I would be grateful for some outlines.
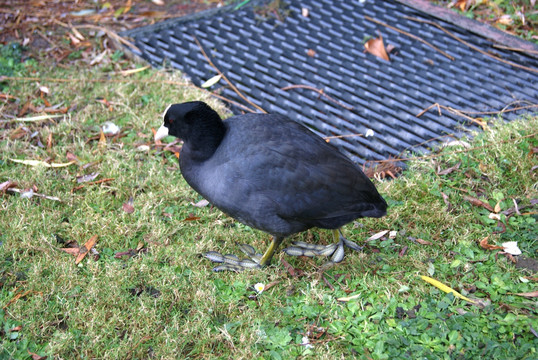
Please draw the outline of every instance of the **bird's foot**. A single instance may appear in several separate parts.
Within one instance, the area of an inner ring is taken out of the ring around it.
[[[352,241],[345,238],[339,230],[334,236],[338,235],[339,241],[336,243],[328,245],[321,245],[311,244],[299,241],[293,242],[291,246],[282,250],[287,254],[293,256],[305,256],[309,257],[320,256],[325,256],[330,257],[330,260],[323,266],[341,262],[344,258],[345,253],[343,248],[347,247],[356,251],[361,251],[362,247]]]
[[[247,244],[240,244],[239,248],[249,257],[245,259],[241,259],[235,255],[231,254],[222,254],[216,251],[210,251],[202,254],[202,256],[215,263],[221,263],[212,270],[216,272],[225,271],[231,271],[240,272],[246,269],[252,269],[261,268],[260,262],[262,258],[262,254],[257,253],[253,247]]]

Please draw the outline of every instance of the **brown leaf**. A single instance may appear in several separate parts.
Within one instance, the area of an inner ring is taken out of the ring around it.
[[[70,190],[73,192],[81,189],[87,185],[92,185],[99,184],[112,181],[115,179],[113,178],[104,178],[106,179],[102,179],[85,183],[76,187]]]
[[[488,250],[503,250],[505,249],[501,246],[499,246],[491,244],[488,243],[489,236],[486,237],[480,241],[480,246],[485,249]]]
[[[28,102],[26,102],[18,113],[18,117],[22,117],[28,113],[33,112],[31,113],[37,112],[37,110],[32,104],[29,100]]]
[[[23,326],[22,325],[18,325],[20,326],[17,326],[9,330],[11,332],[18,332],[22,330]]]
[[[77,256],[79,253],[79,247],[72,247],[68,248],[61,248],[61,250],[65,252],[74,256]]]
[[[526,297],[538,297],[538,291],[532,291],[534,292],[520,293],[516,293],[515,295]]]
[[[106,137],[103,131],[100,131],[100,135],[98,143],[99,148],[100,147],[106,147],[107,141],[106,142]]]
[[[404,256],[408,248],[408,246],[404,246],[400,252],[399,253],[399,257],[400,257]]]
[[[501,209],[500,205],[501,201],[500,201],[495,205],[494,210],[494,211],[497,215],[501,210]]]
[[[305,273],[300,269],[296,269],[284,259],[282,259],[281,262],[284,266],[285,268],[292,277],[298,277],[303,275]]]
[[[151,130],[153,134],[153,139],[155,139],[155,136],[157,132],[154,128],[151,128]],[[162,144],[161,140],[154,140],[154,142],[156,145],[160,145]]]
[[[47,107],[43,109],[42,110],[42,111],[48,114],[56,114],[60,113],[61,114],[65,114],[68,112],[69,108],[67,107],[59,108],[51,107]]]
[[[69,161],[78,162],[79,162],[78,158],[73,154],[69,152],[66,153],[66,157]]]
[[[7,94],[0,93],[0,99],[5,100],[9,100],[14,101],[18,100],[18,98],[14,96]]]
[[[51,105],[49,101],[45,98],[45,94],[48,94],[48,92],[47,92],[41,91],[40,97],[44,103],[46,107],[50,107]],[[48,89],[46,90],[48,91]]]
[[[264,290],[265,291],[269,290],[271,288],[280,283],[280,280],[275,280],[277,281],[274,281],[265,285]]]
[[[13,188],[17,186],[17,183],[12,181],[9,181],[9,180],[0,184],[0,192],[4,193],[5,194],[8,189]]]
[[[417,242],[420,244],[425,245],[432,245],[432,243],[428,241],[424,240],[420,238],[417,238],[416,241]]]
[[[446,175],[451,173],[458,169],[461,165],[461,162],[460,162],[455,165],[451,167],[444,170],[439,171],[438,170],[437,175]]]
[[[175,154],[179,153],[181,149],[181,146],[178,146],[172,143],[166,145],[163,150],[165,151],[169,151],[174,153]]]
[[[473,197],[466,195],[464,196],[464,200],[469,201],[472,205],[477,206],[483,207],[487,209],[488,211],[493,212],[494,212],[494,209],[487,203],[483,202],[483,201]]]
[[[364,44],[365,50],[369,53],[385,60],[390,61],[390,60],[384,45],[382,35],[381,37],[381,34],[379,38],[373,38],[369,40]]]
[[[135,210],[133,205],[133,198],[131,197],[127,202],[122,205],[123,210],[127,213],[130,214],[134,212]]]
[[[315,57],[316,53],[316,51],[312,49],[310,49],[307,51],[307,55],[311,57]]]
[[[194,216],[192,216],[192,215],[188,217],[183,220],[184,221],[195,221],[200,219],[200,217]]]
[[[28,132],[26,128],[22,126],[19,127],[11,132],[9,136],[11,140],[14,140],[19,139],[23,137],[28,134]]]
[[[470,0],[457,0],[455,4],[452,5],[455,6],[459,8],[461,10],[459,11],[465,12],[467,9],[470,3]]]
[[[98,236],[94,234],[84,245],[84,246],[79,249],[79,253],[75,261],[75,264],[79,264],[84,258],[95,244],[97,240]]]
[[[27,351],[30,356],[31,354],[32,360],[43,360],[47,359],[47,356],[41,356],[35,353],[31,352],[28,349]]]

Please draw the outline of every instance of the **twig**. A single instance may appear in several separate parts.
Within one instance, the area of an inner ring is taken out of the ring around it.
[[[421,116],[432,108],[435,107],[437,107],[439,114],[440,117],[442,115],[440,107],[441,106],[437,103],[435,103],[431,105],[424,109],[415,116],[417,117],[421,117]]]
[[[372,18],[368,16],[365,16],[365,19],[372,22],[376,23],[403,34],[414,39],[419,41],[431,47],[451,60],[455,60],[454,57],[441,50],[432,44],[421,38],[417,36],[387,24],[378,20]]]
[[[54,48],[58,48],[58,45],[47,37],[45,34],[38,29],[36,29],[37,34],[39,35],[50,44]]]
[[[353,137],[360,137],[364,136],[364,134],[358,133],[353,133],[355,134],[351,134],[339,135],[323,137],[323,139],[328,141],[332,139],[342,138]]]
[[[432,21],[419,19],[407,16],[404,16],[404,18],[414,21],[418,22],[425,23],[432,25],[438,28],[456,40],[464,44],[474,50],[482,54],[514,67],[537,73],[538,73],[538,69],[528,67],[506,60],[482,50],[475,46],[467,42],[455,35],[450,32],[440,25]]]
[[[321,277],[324,282],[331,290],[332,291],[334,291],[335,290],[334,286],[330,283],[324,275],[322,272]]]
[[[49,200],[57,201],[61,202],[61,199],[57,197],[51,196],[46,195],[37,193],[32,193],[32,196],[34,196],[42,198]],[[5,190],[8,192],[15,192],[21,194],[26,192],[26,191],[21,189],[15,188],[9,188]]]
[[[31,290],[26,290],[28,291],[18,293],[3,306],[2,309],[5,309],[15,302],[19,299],[23,297],[25,297],[31,294],[37,294],[41,295],[44,293]]]
[[[114,178],[107,178],[103,179],[85,183],[76,187],[71,190],[72,193],[83,188],[84,187],[88,185],[101,184],[99,183],[109,182],[115,180]]]
[[[426,112],[433,107],[437,106],[439,113],[440,116],[441,114],[441,108],[446,110],[452,113],[453,114],[466,118],[466,119],[479,125],[485,130],[487,130],[487,124],[481,120],[475,119],[471,117],[466,115],[459,110],[448,106],[442,105],[441,105],[437,103],[431,105],[416,115],[416,117],[420,117],[421,116]]]
[[[255,108],[263,113],[267,113],[264,109],[260,107],[251,101],[238,90],[235,86],[214,64],[208,56],[203,47],[199,41],[196,37],[197,36],[193,36],[194,41],[195,41],[207,62],[216,70],[218,74],[222,76],[222,77],[239,96],[249,104],[253,106]]]
[[[531,108],[538,107],[538,104],[533,104],[535,105],[531,105],[521,106],[509,109],[505,109],[497,111],[475,111],[461,110],[457,110],[460,112],[469,114],[486,115],[493,115],[502,114],[506,112],[510,112],[528,109]]]
[[[325,93],[322,89],[318,89],[314,87],[306,85],[292,85],[281,88],[281,90],[286,91],[292,89],[298,88],[302,88],[314,91],[321,95],[325,97],[329,100],[342,107],[348,110],[352,110],[355,108],[346,105],[331,97]]]

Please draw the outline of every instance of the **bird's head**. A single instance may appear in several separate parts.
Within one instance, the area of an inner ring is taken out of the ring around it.
[[[190,136],[194,128],[202,126],[204,122],[203,119],[213,115],[218,116],[208,105],[200,101],[194,101],[177,104],[168,105],[163,115],[163,125],[158,130],[155,135],[155,140],[159,140],[169,135],[177,137],[186,141]]]

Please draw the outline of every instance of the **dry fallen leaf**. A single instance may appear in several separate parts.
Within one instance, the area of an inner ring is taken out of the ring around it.
[[[494,210],[495,213],[499,213],[501,210],[500,203],[502,202],[500,201],[495,205]]]
[[[472,205],[476,206],[480,206],[485,208],[491,212],[494,212],[494,210],[489,204],[478,199],[467,195],[465,195],[464,198],[464,200],[469,201]]]
[[[200,86],[203,88],[208,88],[214,85],[220,81],[222,77],[222,75],[220,74],[215,76],[214,76],[206,81]]]
[[[371,241],[376,240],[382,237],[389,232],[389,230],[386,230],[379,232],[373,235],[365,241]]]
[[[49,134],[47,138],[47,150],[51,150],[51,149],[53,145],[52,132],[50,133]]]
[[[17,183],[12,181],[9,181],[9,180],[0,184],[0,192],[4,193],[5,194],[8,189],[12,188],[17,186]]]
[[[311,57],[315,57],[316,53],[316,51],[312,49],[308,49],[307,54],[307,55]]]
[[[70,245],[71,247],[66,248],[62,248],[61,250],[76,257],[75,264],[79,264],[90,251],[95,244],[96,244],[98,236],[94,234],[83,246],[79,246],[79,245],[75,243],[71,243]]]
[[[457,0],[457,1],[454,5],[454,6],[459,7],[460,11],[465,12],[467,9],[470,2],[469,0]]]
[[[73,164],[74,164],[74,160],[67,163],[50,163],[50,164],[46,162],[37,160],[28,160],[14,159],[10,159],[8,160],[26,165],[33,166],[42,166],[54,168],[65,167],[69,166]]]
[[[461,162],[460,162],[455,165],[451,167],[444,170],[438,170],[437,175],[446,175],[451,173],[458,169],[461,165]]]
[[[194,216],[190,216],[186,218],[182,221],[195,221],[200,219],[200,217]]]
[[[84,245],[85,246],[80,247],[79,252],[75,261],[75,264],[79,264],[89,252],[91,248],[95,245],[98,237],[97,235],[93,235]]]
[[[103,131],[100,131],[100,135],[98,143],[98,147],[102,148],[106,147],[107,142],[106,141],[106,137]]]
[[[532,291],[534,292],[520,293],[516,293],[515,295],[526,297],[538,297],[538,291]]]
[[[367,41],[364,45],[366,52],[371,53],[371,54],[388,61],[390,61],[390,60],[384,45],[382,36],[380,34],[379,38],[373,38]]]
[[[499,24],[506,25],[510,25],[514,22],[513,21],[510,14],[504,14],[498,18],[496,22]]]
[[[358,294],[350,296],[346,297],[343,297],[337,298],[337,301],[348,302],[351,300],[361,297],[362,294]]]
[[[491,244],[488,243],[489,236],[486,237],[480,241],[480,246],[485,249],[488,250],[502,250],[505,249],[501,246],[499,246]]]
[[[32,360],[43,360],[47,359],[47,356],[41,356],[28,350],[27,349],[28,354],[32,357]]]
[[[134,210],[133,201],[134,201],[132,197],[127,201],[127,202],[122,205],[123,210],[127,213],[129,214],[133,213],[135,209]]]
[[[433,285],[443,291],[447,293],[452,293],[454,296],[467,301],[471,303],[476,304],[476,301],[470,299],[462,295],[458,292],[437,280],[429,277],[427,276],[421,276],[421,279]]]
[[[432,245],[432,243],[428,241],[424,240],[420,238],[417,238],[416,241],[417,242],[420,244],[425,245]]]
[[[154,128],[151,128],[151,130],[153,134],[153,139],[155,139],[155,136],[157,132]],[[154,140],[154,142],[156,145],[160,145],[162,144],[161,140]]]

